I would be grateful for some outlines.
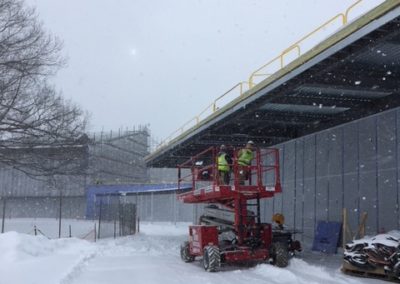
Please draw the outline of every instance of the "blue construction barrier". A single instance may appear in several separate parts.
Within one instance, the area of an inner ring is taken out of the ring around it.
[[[337,248],[339,244],[341,233],[342,224],[340,222],[336,222],[318,221],[317,228],[315,234],[313,243],[312,250],[317,251],[328,253],[337,253]]]

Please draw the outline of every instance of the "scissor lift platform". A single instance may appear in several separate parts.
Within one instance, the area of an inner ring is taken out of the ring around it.
[[[231,178],[229,184],[221,183],[220,174],[217,163],[218,147],[211,147],[193,157],[186,162],[178,166],[178,185],[189,182],[192,182],[192,190],[188,192],[183,192],[178,195],[178,199],[185,203],[220,203],[225,200],[232,200],[240,198],[245,200],[265,198],[270,198],[282,191],[280,182],[279,163],[279,150],[274,148],[258,148],[254,149],[254,160],[252,164],[248,166],[241,166],[238,162],[238,153],[240,149],[231,147],[229,151],[233,159],[231,164],[229,165]],[[249,172],[247,178],[243,178],[243,171]],[[183,176],[183,169],[188,169],[189,173]]]
[[[218,148],[212,146],[178,166],[178,176],[179,184],[192,181],[192,190],[180,193],[177,198],[185,203],[204,203],[213,204],[208,210],[208,214],[216,214],[212,216],[205,215],[200,218],[199,225],[189,226],[189,241],[184,243],[181,248],[181,257],[186,262],[194,261],[196,257],[203,256],[204,268],[208,271],[217,271],[222,263],[257,261],[270,261],[278,266],[283,267],[287,265],[289,252],[294,250],[290,233],[286,238],[274,238],[271,224],[261,222],[260,198],[271,198],[282,191],[280,182],[279,167],[279,150],[272,148],[261,149],[257,148],[252,150],[254,158],[251,165],[239,165],[238,160],[240,149],[231,147],[225,150],[232,159],[232,163],[228,164],[230,172],[230,178],[226,179],[218,169]],[[234,238],[230,240],[221,239],[222,234],[227,232],[233,234]],[[227,215],[229,220],[224,220]]]
[[[225,200],[232,200],[236,198],[240,198],[245,200],[249,200],[259,198],[269,198],[274,196],[274,194],[281,191],[280,187],[276,188],[275,186],[273,187],[261,186],[256,185],[252,186],[251,185],[247,186],[242,185],[237,187],[233,185],[213,185],[201,188],[192,190],[188,192],[182,193],[178,195],[178,199],[185,203],[219,203]]]

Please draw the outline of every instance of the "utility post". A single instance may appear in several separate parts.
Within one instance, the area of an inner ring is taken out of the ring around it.
[[[61,238],[61,232],[62,220],[61,222],[62,214],[62,190],[60,187],[59,203],[59,238]]]
[[[2,197],[3,199],[3,205],[2,216],[2,220],[1,233],[4,233],[5,223],[6,206],[6,197]]]

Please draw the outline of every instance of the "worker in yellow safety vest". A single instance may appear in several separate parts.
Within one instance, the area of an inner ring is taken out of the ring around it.
[[[252,140],[248,141],[245,147],[239,150],[237,158],[238,159],[239,175],[239,180],[241,185],[243,185],[245,180],[248,180],[251,172],[250,166],[254,157],[254,153],[253,152],[255,143]]]
[[[227,150],[225,145],[221,145],[219,153],[217,155],[217,160],[218,178],[219,184],[225,185],[229,185],[230,181],[230,173],[231,169],[232,161],[231,157],[227,154],[226,150]]]

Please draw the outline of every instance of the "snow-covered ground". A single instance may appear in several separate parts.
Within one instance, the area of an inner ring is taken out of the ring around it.
[[[316,253],[304,253],[301,258],[292,259],[289,267],[284,269],[265,264],[261,264],[250,268],[242,267],[226,267],[219,273],[209,273],[205,272],[199,261],[190,264],[182,262],[179,255],[179,244],[186,239],[187,229],[187,224],[154,223],[141,225],[141,233],[135,236],[116,239],[104,239],[95,243],[75,238],[55,239],[51,240],[43,236],[35,236],[13,232],[9,232],[0,235],[0,284],[16,283],[31,284],[35,283],[42,284],[69,283],[74,284],[131,283],[158,283],[197,284],[250,283],[254,284],[277,283],[322,283],[326,284],[335,283],[385,283],[381,281],[352,277],[342,274],[339,269],[341,260],[340,254],[334,257]]]

